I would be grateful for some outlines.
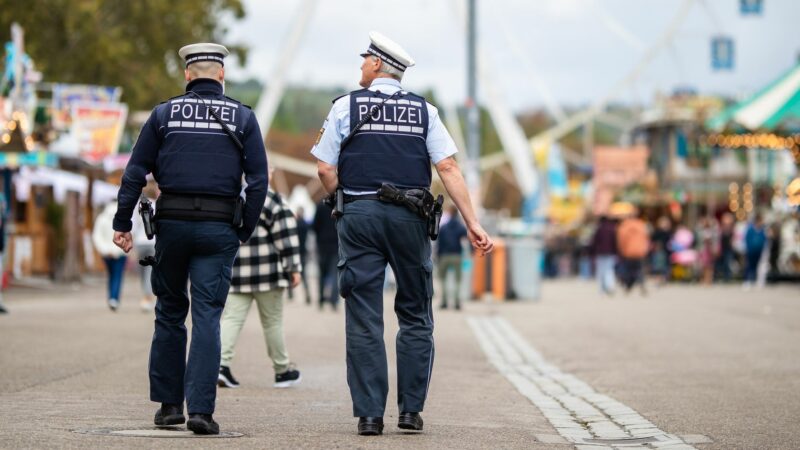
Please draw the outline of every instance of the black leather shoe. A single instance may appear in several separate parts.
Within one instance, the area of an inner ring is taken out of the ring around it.
[[[215,422],[210,414],[190,414],[187,423],[187,428],[196,434],[205,435],[214,435],[219,434],[219,425]]]
[[[384,426],[382,417],[360,417],[358,425],[358,434],[364,436],[373,436],[382,434]]]
[[[186,420],[183,414],[182,405],[162,403],[162,405],[156,412],[154,420],[154,424],[157,426],[170,426],[183,424]]]
[[[419,413],[413,412],[415,413],[400,413],[398,420],[398,427],[405,430],[422,431],[423,429],[423,421]]]

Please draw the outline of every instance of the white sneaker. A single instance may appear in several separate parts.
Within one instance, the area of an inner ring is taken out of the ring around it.
[[[273,386],[276,388],[287,388],[297,384],[301,382],[302,378],[300,372],[293,367],[290,367],[288,370],[280,374],[275,374],[275,382]]]
[[[119,300],[115,299],[109,299],[108,301],[108,305],[111,310],[116,312],[119,307],[120,303]]]

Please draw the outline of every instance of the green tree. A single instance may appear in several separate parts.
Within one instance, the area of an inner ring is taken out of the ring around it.
[[[245,13],[241,0],[144,0],[126,1],[104,0],[0,0],[0,39],[9,40],[11,23],[18,22],[25,29],[25,48],[39,70],[43,72],[45,81],[123,86],[123,99],[133,109],[149,109],[159,102],[180,92],[183,81],[183,64],[176,51],[189,42],[220,41],[226,32],[222,18],[242,19]],[[227,45],[244,64],[247,49],[236,45]]]

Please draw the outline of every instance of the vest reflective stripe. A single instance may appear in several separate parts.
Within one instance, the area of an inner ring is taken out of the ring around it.
[[[384,183],[390,183],[403,189],[429,187],[431,183],[431,171],[430,160],[426,143],[429,118],[425,99],[412,93],[400,94],[380,105],[389,95],[364,89],[352,92],[350,100],[350,125],[351,129],[376,106],[380,106],[372,115],[372,119],[360,128],[340,154],[338,166],[339,183],[346,189],[357,191],[375,191]]]

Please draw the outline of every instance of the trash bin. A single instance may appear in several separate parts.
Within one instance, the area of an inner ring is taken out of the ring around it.
[[[539,300],[541,293],[541,272],[543,253],[543,242],[541,237],[536,235],[521,237],[507,237],[510,283],[511,291],[516,299],[523,301],[534,301]]]

